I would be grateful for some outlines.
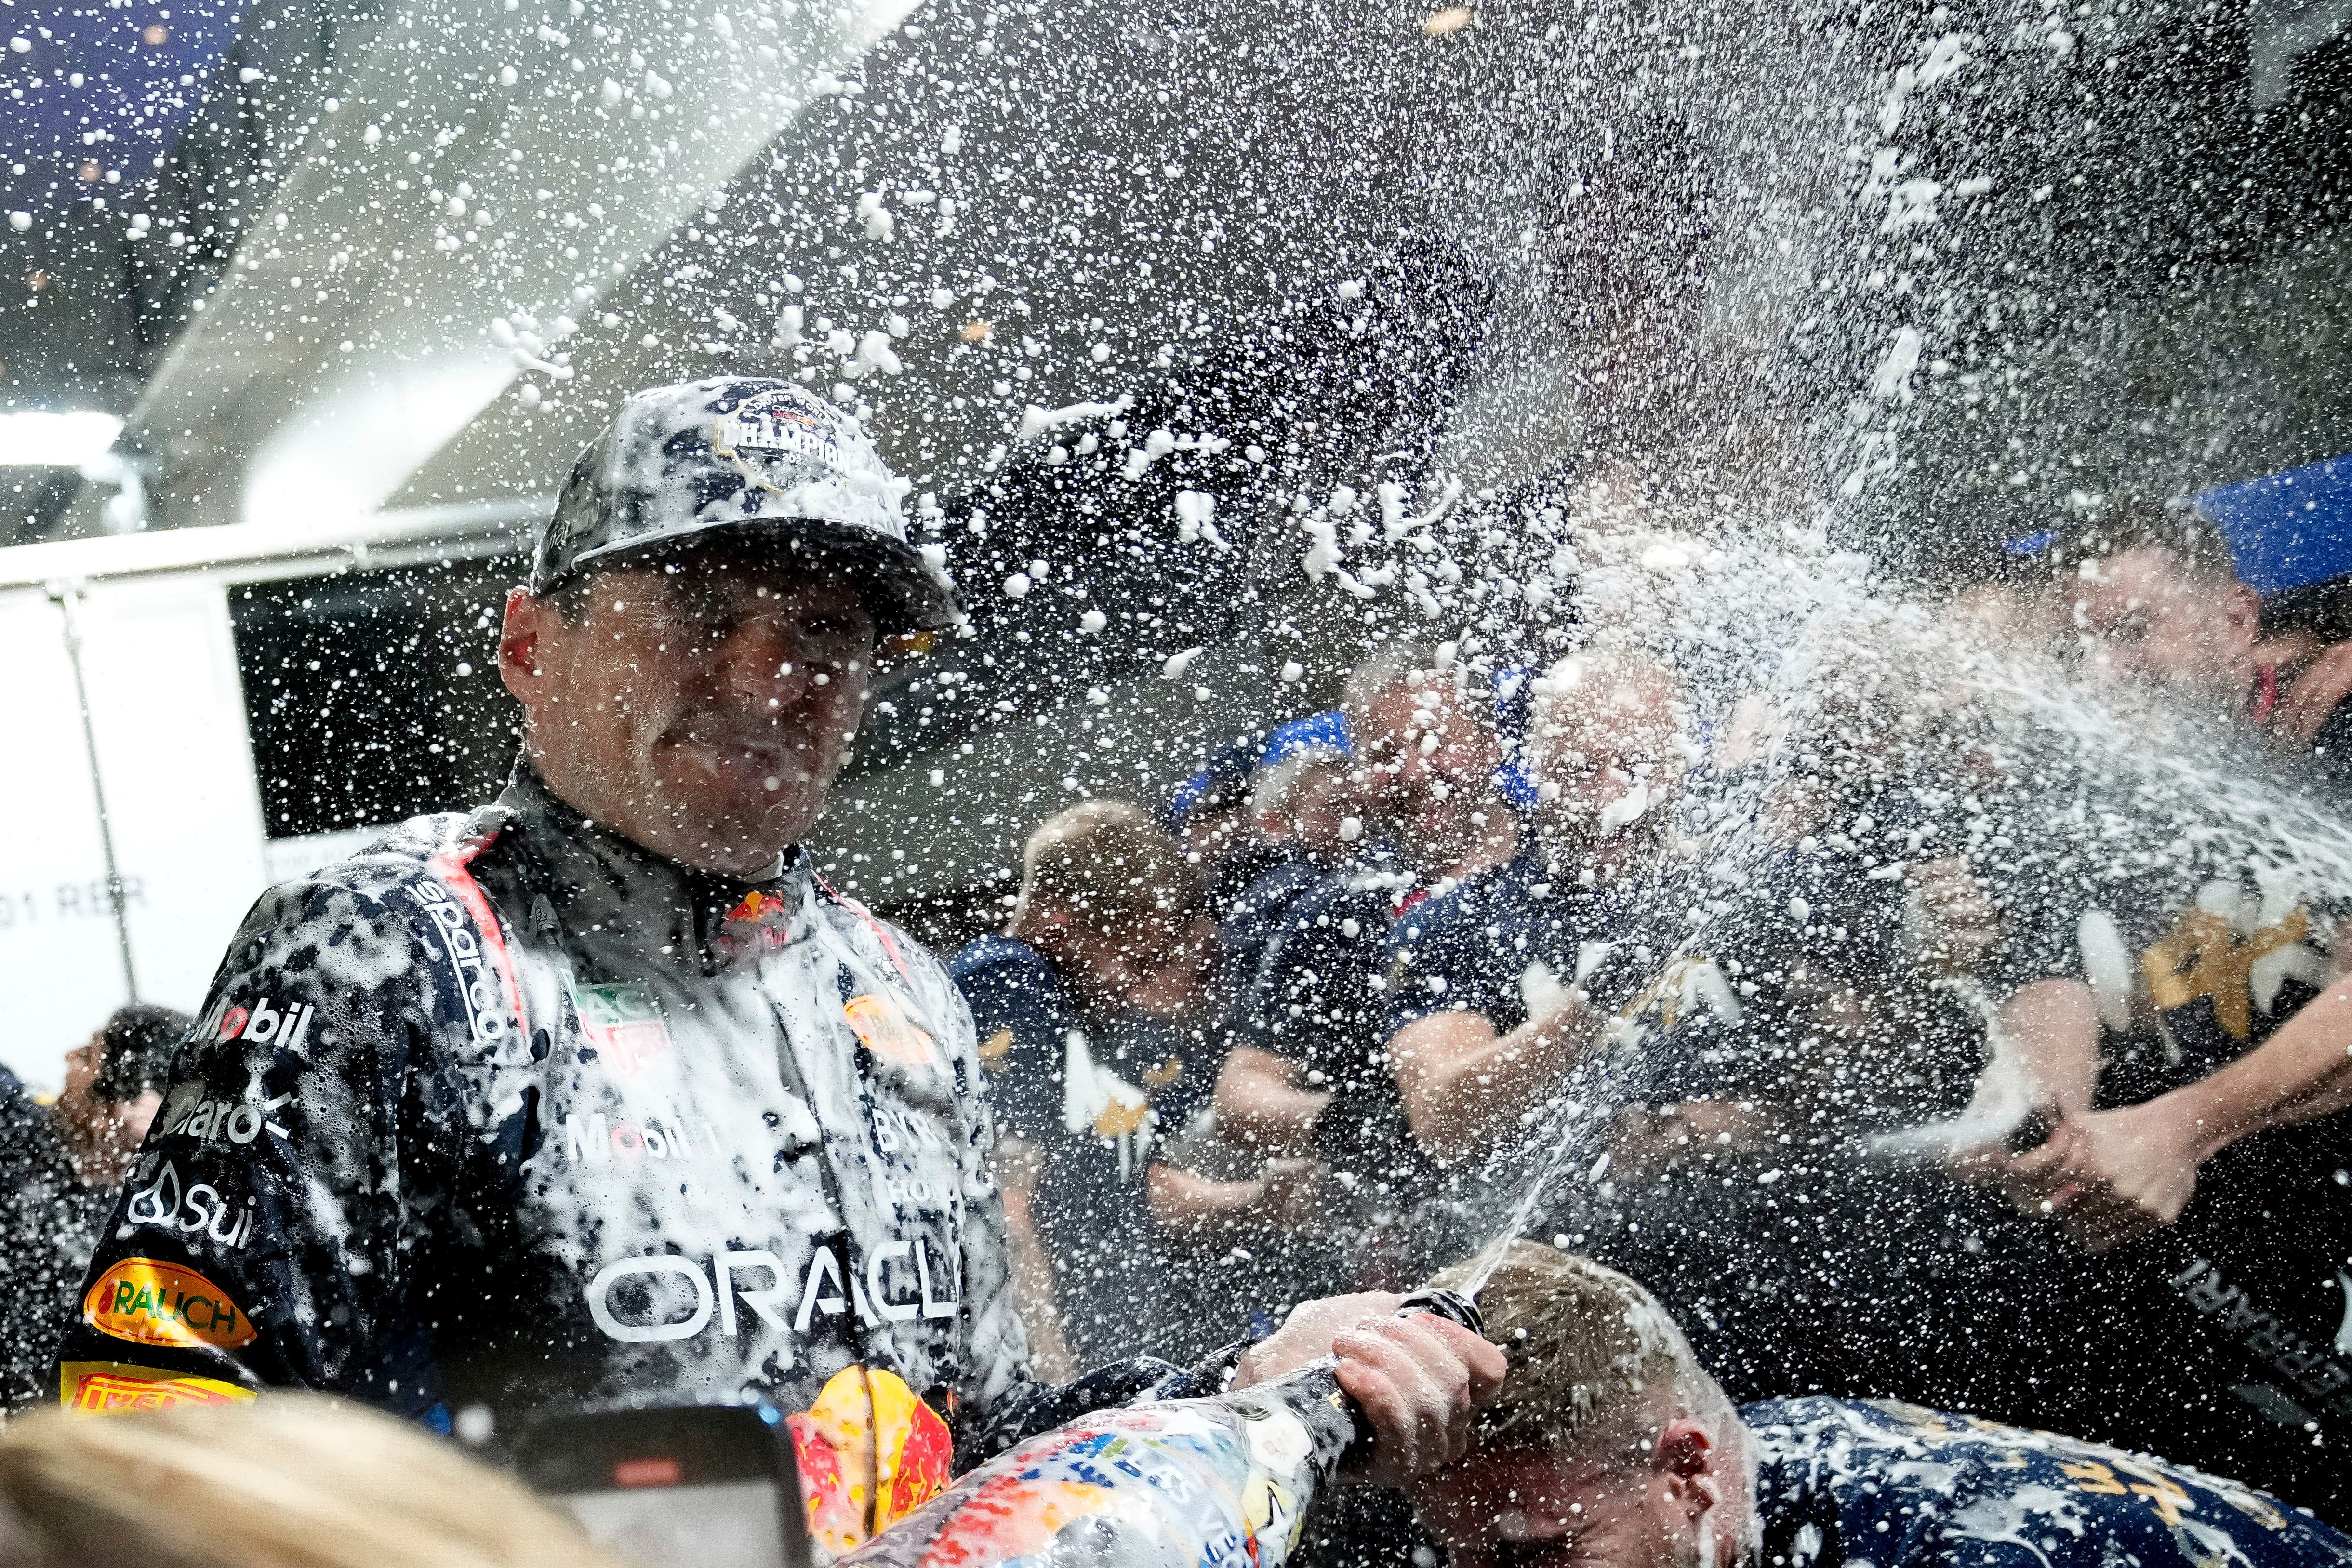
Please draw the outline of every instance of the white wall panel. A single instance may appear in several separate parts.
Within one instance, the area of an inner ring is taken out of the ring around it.
[[[60,609],[41,592],[0,593],[0,987],[5,1027],[0,1030],[0,1062],[35,1087],[54,1089],[62,1079],[62,1052],[85,1038],[127,994],[114,922],[108,904],[103,845]]]
[[[126,906],[141,999],[194,1010],[240,918],[266,884],[262,820],[226,600],[221,584],[194,575],[91,585],[82,605],[83,665],[91,704],[99,760],[119,863],[133,894]]]

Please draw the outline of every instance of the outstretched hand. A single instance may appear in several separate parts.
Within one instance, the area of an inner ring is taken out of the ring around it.
[[[1235,1374],[1235,1388],[1276,1379],[1328,1353],[1339,1357],[1336,1377],[1341,1388],[1356,1401],[1374,1436],[1370,1453],[1349,1462],[1349,1479],[1394,1486],[1464,1457],[1472,1447],[1474,1413],[1499,1391],[1507,1367],[1502,1351],[1466,1328],[1432,1314],[1395,1315],[1404,1298],[1390,1293],[1364,1293],[1306,1301],[1293,1310],[1280,1330],[1244,1354]]]
[[[2059,1118],[2044,1143],[2008,1159],[1998,1181],[2021,1211],[2053,1216],[2089,1252],[2098,1253],[2176,1222],[2193,1194],[2204,1150],[2204,1130],[2167,1096],[2131,1107],[2079,1112]]]

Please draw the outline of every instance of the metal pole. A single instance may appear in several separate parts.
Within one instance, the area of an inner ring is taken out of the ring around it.
[[[73,676],[83,731],[89,771],[97,807],[109,892],[129,1003],[136,1004],[140,999],[127,918],[126,886],[120,872],[84,672],[78,611],[85,594],[80,580],[59,580],[47,584],[47,595],[59,605],[63,618],[65,645]]]

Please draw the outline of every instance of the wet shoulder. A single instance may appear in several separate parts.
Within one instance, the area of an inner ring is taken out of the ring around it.
[[[1020,1041],[1058,1046],[1063,1033],[1076,1023],[1059,971],[1043,953],[1017,940],[990,935],[968,944],[950,959],[947,972],[970,1008],[985,1056],[992,1036],[1008,1029]]]
[[[1013,984],[1059,988],[1059,977],[1050,962],[1039,951],[1018,940],[992,933],[971,940],[948,960],[947,973],[961,986],[983,978],[990,984]]]
[[[1302,857],[1285,859],[1265,870],[1249,882],[1234,900],[1227,924],[1278,918],[1283,910],[1309,893],[1323,877],[1319,868],[1312,862]]]
[[[348,856],[328,862],[270,890],[290,900],[316,902],[340,892],[375,905],[389,904],[396,894],[428,881],[438,881],[457,869],[497,836],[497,824],[481,814],[441,813],[414,817],[388,828]]]
[[[1504,863],[1452,886],[1442,886],[1402,913],[1392,929],[1392,941],[1405,946],[1467,944],[1475,949],[1525,948],[1511,939],[1564,923],[1575,889],[1560,887],[1554,860],[1540,846],[1529,845]]]
[[[865,918],[878,945],[884,946],[893,970],[906,984],[920,1012],[938,1021],[945,1031],[941,1040],[954,1054],[962,1054],[970,1045],[969,1010],[953,978],[939,956],[896,922],[867,914]]]
[[[1377,930],[1382,928],[1399,893],[1410,879],[1407,874],[1357,868],[1328,871],[1302,891],[1289,911],[1292,923],[1313,923],[1317,918],[1328,916],[1333,921],[1352,918]]]
[[[1391,930],[1391,941],[1399,945],[1408,947],[1485,922],[1495,901],[1495,890],[1510,868],[1508,863],[1459,882],[1442,882],[1419,898],[1407,893],[1404,904]]]
[[[947,965],[903,928],[819,881],[814,913],[835,952],[852,961],[840,981],[847,1020],[859,1037],[883,1057],[929,1055],[935,1047],[952,1066],[957,1093],[969,1093],[978,1080],[978,1064],[974,1061],[971,1014]]]
[[[1809,1398],[1748,1405],[1740,1412],[1759,1448],[1759,1509],[1767,1534],[1791,1563],[1823,1552],[1820,1531],[1837,1529],[1847,1562],[2036,1564],[2041,1568],[2104,1568],[2121,1551],[2144,1568],[2231,1562],[2246,1568],[2352,1563],[2352,1541],[2267,1495],[2231,1480],[2124,1450],[1897,1402]]]
[[[470,923],[477,916],[450,889],[446,879],[461,873],[465,856],[484,842],[477,817],[444,813],[402,823],[356,852],[267,889],[249,910],[224,959],[204,1023],[217,1026],[226,1012],[251,1007],[274,986],[383,997],[387,985],[436,989],[434,956],[448,944],[431,940],[436,929]]]
[[[289,949],[312,948],[356,955],[373,942],[406,945],[418,929],[417,910],[434,896],[421,890],[435,879],[421,861],[362,854],[335,862],[268,889],[250,909],[227,957],[231,968],[254,968],[274,962]]]

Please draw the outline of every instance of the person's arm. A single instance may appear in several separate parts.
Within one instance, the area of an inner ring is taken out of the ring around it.
[[[412,1053],[465,1014],[459,979],[387,899],[313,882],[277,889],[261,899],[236,936],[196,1026],[173,1059],[172,1084],[100,1241],[59,1355],[59,1392],[68,1406],[91,1411],[244,1398],[261,1386],[311,1388],[420,1415],[440,1399],[427,1326],[435,1316],[403,1246],[404,1204],[426,1200],[428,1184],[410,1152],[414,1107],[450,1102],[449,1095],[411,1094]],[[467,1145],[467,1129],[443,1128],[448,1148]]]
[[[2177,1220],[2193,1194],[2200,1167],[2231,1143],[2265,1131],[2315,1120],[2352,1107],[2352,984],[2340,982],[2298,1011],[2266,1041],[2202,1079],[2134,1106],[2063,1117],[2047,1142],[2011,1162],[2019,1175],[2043,1194],[2043,1201],[2091,1250],[2098,1251]]]
[[[2325,648],[2294,682],[2274,722],[2279,731],[2298,746],[2323,749],[2322,769],[2340,776],[2347,763],[2342,743],[2347,721],[2343,706],[2352,694],[2352,642],[2340,642]]]
[[[2181,1120],[2197,1127],[2200,1163],[2252,1134],[2319,1120],[2352,1106],[2352,983],[2339,979],[2334,987],[2309,1002],[2263,1044],[2200,1081],[2161,1098],[2181,1100]]]
[[[1465,1456],[1472,1445],[1472,1415],[1498,1393],[1507,1370],[1501,1349],[1461,1325],[1428,1313],[1397,1316],[1402,1296],[1365,1292],[1299,1303],[1276,1333],[1244,1351],[1236,1362],[1232,1386],[1246,1387],[1281,1377],[1328,1353],[1339,1356],[1336,1379],[1361,1410],[1376,1434],[1369,1452],[1350,1461],[1341,1476],[1348,1480],[1394,1486]]]
[[[1006,1136],[999,1139],[997,1156],[1014,1308],[1027,1335],[1033,1372],[1046,1382],[1066,1382],[1077,1370],[1060,1324],[1058,1299],[1049,1262],[1035,1227],[1032,1209],[1043,1164],[1042,1153],[1025,1140]]]
[[[1998,1008],[1991,1028],[1997,1050],[1978,1087],[1976,1100],[1980,1105],[2014,1099],[2027,1109],[2044,1109],[2063,1116],[2079,1115],[2091,1108],[2102,1064],[2100,1049],[2101,1024],[2094,994],[2083,980],[2063,977],[2037,981],[2020,989]]]
[[[1364,1476],[1376,1479],[1418,1473],[1466,1447],[1471,1404],[1485,1402],[1500,1378],[1498,1355],[1494,1364],[1444,1323],[1367,1324],[1353,1335],[1346,1331],[1381,1303],[1351,1311],[1343,1309],[1363,1298],[1339,1298],[1302,1304],[1282,1341],[1278,1363],[1260,1354],[1243,1365],[1245,1345],[1235,1344],[1189,1371],[1151,1356],[1131,1357],[1057,1384],[1036,1377],[1012,1297],[1004,1209],[982,1160],[967,1165],[965,1269],[968,1331],[961,1406],[955,1427],[958,1473],[1036,1434],[1106,1407],[1143,1398],[1186,1398],[1215,1394],[1226,1385],[1276,1375],[1328,1351],[1342,1356],[1341,1383],[1363,1405],[1376,1435]],[[1150,1175],[1200,1181],[1172,1167],[1155,1165]],[[1211,1184],[1263,1189],[1267,1183]]]
[[[1486,1016],[1464,1009],[1433,1013],[1405,1024],[1390,1038],[1388,1054],[1415,1140],[1433,1157],[1451,1163],[1475,1157],[1515,1124],[1520,1110],[1551,1094],[1598,1036],[1598,1021],[1579,998],[1572,996],[1545,1014],[1500,1037]]]
[[[1286,1057],[1250,1045],[1236,1045],[1220,1069],[1213,1097],[1218,1128],[1258,1154],[1272,1157],[1304,1156],[1312,1153],[1315,1122],[1331,1099],[1330,1092],[1305,1088],[1299,1065]]]
[[[2101,1024],[2094,994],[2083,980],[2054,976],[2022,986],[1999,1006],[1990,1024],[1991,1057],[1979,1076],[1966,1115],[2000,1130],[1991,1142],[1953,1151],[1949,1168],[1962,1179],[1997,1187],[2027,1215],[2040,1215],[2054,1183],[2038,1164],[2014,1157],[2006,1138],[2038,1113],[2063,1127],[2091,1109],[2101,1068]]]
[[[1166,1163],[1153,1162],[1147,1173],[1149,1202],[1154,1222],[1164,1230],[1220,1241],[1241,1239],[1265,1229],[1292,1229],[1312,1218],[1326,1194],[1324,1167],[1308,1160],[1269,1161],[1264,1175],[1249,1181],[1222,1181],[1205,1177]]]

